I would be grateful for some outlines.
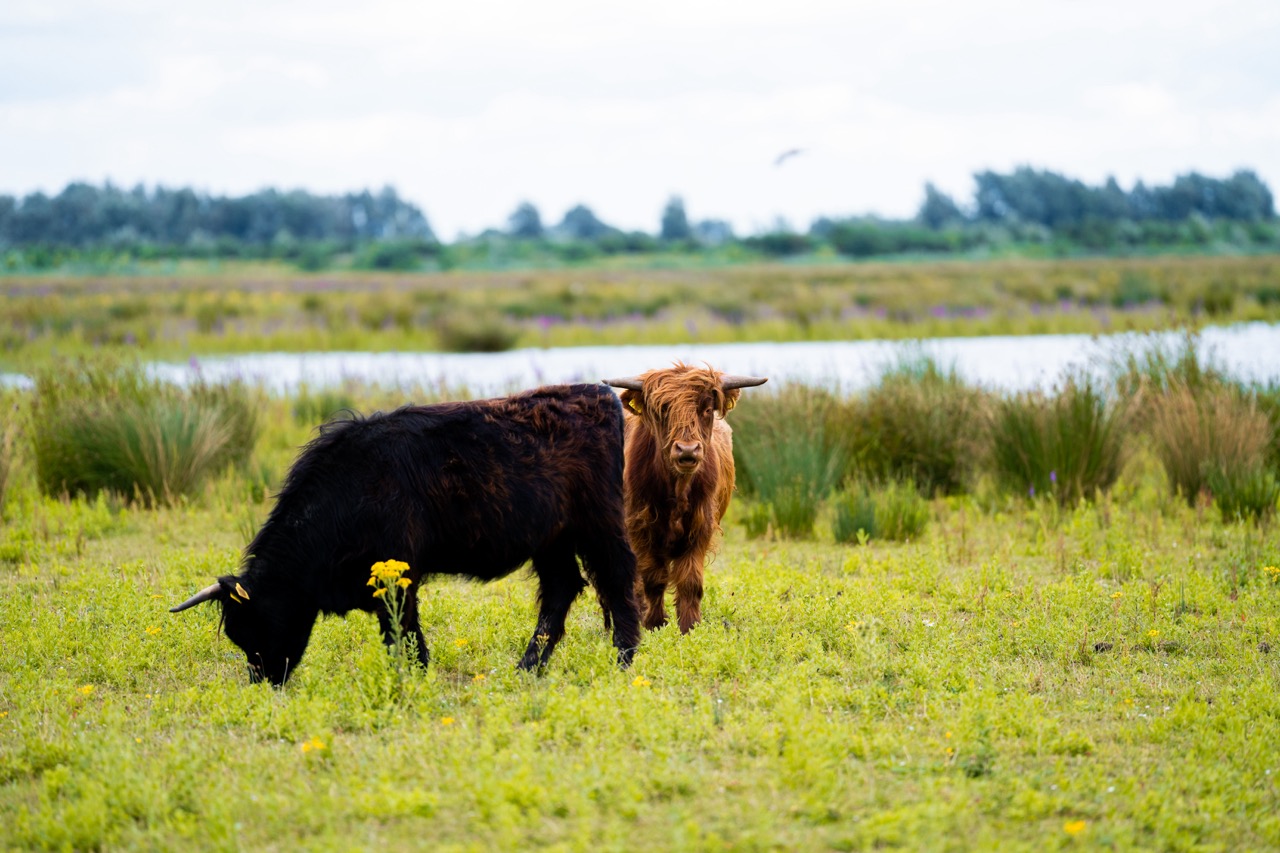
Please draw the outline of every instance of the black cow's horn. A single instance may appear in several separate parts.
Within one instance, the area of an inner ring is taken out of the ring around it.
[[[617,387],[639,392],[643,390],[643,384],[638,377],[629,377],[629,378],[610,379],[603,382],[613,387]]]
[[[178,613],[219,596],[221,589],[219,583],[215,583],[210,586],[202,590],[181,604],[170,609],[170,613]]]
[[[761,385],[768,381],[767,377],[757,377],[734,375],[724,375],[721,380],[721,386],[723,390],[731,390],[746,387],[752,387]]]

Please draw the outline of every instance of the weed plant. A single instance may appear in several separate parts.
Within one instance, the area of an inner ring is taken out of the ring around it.
[[[209,476],[234,463],[244,463],[252,452],[259,429],[251,392],[243,385],[199,385],[187,390],[147,377],[137,365],[109,362],[54,363],[36,374],[33,408],[33,447],[39,485],[46,494],[95,494],[104,490],[150,503],[165,502],[197,493]]]
[[[1260,466],[1252,465],[1241,467],[1225,466],[1207,467],[1205,485],[1224,521],[1252,520],[1256,523],[1270,520],[1275,514],[1280,496],[1280,481],[1273,470]]]
[[[1069,506],[1109,489],[1118,477],[1124,459],[1125,405],[1109,399],[1097,381],[1087,376],[1068,377],[1055,393],[1025,392],[1004,399],[995,406],[990,429],[990,456],[993,472],[1009,491],[1033,498],[1039,495],[1052,497],[1060,506]]]

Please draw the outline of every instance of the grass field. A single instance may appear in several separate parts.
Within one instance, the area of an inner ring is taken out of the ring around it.
[[[285,690],[249,685],[240,654],[221,634],[212,607],[172,616],[165,609],[236,565],[239,550],[268,507],[238,473],[227,474],[192,500],[148,510],[109,498],[64,500],[39,496],[21,463],[13,477],[0,544],[0,848],[431,849],[1041,849],[1108,846],[1118,849],[1259,849],[1280,846],[1280,548],[1273,527],[1230,524],[1171,495],[1152,456],[1138,453],[1109,497],[1076,509],[985,494],[933,500],[926,534],[912,544],[836,545],[822,524],[813,542],[749,541],[731,520],[722,552],[709,569],[704,624],[685,637],[669,626],[646,636],[630,671],[618,671],[593,598],[583,595],[570,618],[569,634],[541,679],[513,670],[534,619],[533,586],[520,574],[488,586],[434,580],[424,598],[423,623],[433,654],[431,668],[400,680],[369,616],[321,621],[300,669]],[[265,436],[269,458],[286,462],[299,431]]]
[[[272,350],[496,350],[519,347],[696,342],[824,340],[1049,333],[1096,333],[1161,329],[1212,322],[1280,321],[1280,263],[1275,255],[1235,257],[1168,256],[1121,259],[945,261],[907,263],[745,264],[672,269],[596,267],[489,272],[467,271],[409,274],[357,272],[303,273],[283,265],[239,263],[215,267],[186,264],[149,275],[0,275],[0,365],[22,367],[46,357],[112,349],[155,357],[186,359],[187,355]]]

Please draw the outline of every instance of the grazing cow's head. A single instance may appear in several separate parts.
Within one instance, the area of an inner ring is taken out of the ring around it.
[[[297,664],[307,644],[314,615],[307,621],[304,614],[297,613],[279,601],[274,602],[266,595],[249,590],[247,578],[226,576],[169,611],[177,613],[204,602],[216,600],[222,604],[224,629],[229,639],[242,649],[246,656],[251,682],[256,683],[265,679],[277,686],[283,685]]]
[[[742,387],[757,386],[766,382],[766,378],[727,375],[708,367],[704,369],[678,363],[669,369],[652,370],[635,377],[607,380],[607,384],[624,389],[620,397],[624,406],[641,419],[649,427],[674,476],[690,476],[698,470],[711,439],[714,419],[717,415],[724,417],[736,404]]]

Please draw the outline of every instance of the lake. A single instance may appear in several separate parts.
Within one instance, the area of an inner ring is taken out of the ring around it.
[[[1004,336],[929,339],[920,341],[866,341],[652,345],[526,349],[500,353],[358,352],[266,353],[192,359],[186,364],[154,363],[150,367],[160,377],[183,384],[199,377],[215,382],[239,377],[280,395],[305,386],[313,390],[353,381],[409,391],[421,388],[489,395],[550,383],[598,380],[634,374],[680,360],[708,364],[728,372],[768,376],[774,386],[795,382],[827,386],[841,392],[869,385],[885,367],[918,354],[927,354],[972,382],[1007,391],[1050,386],[1071,368],[1101,374],[1120,353],[1178,344],[1181,332],[1152,334]],[[1255,323],[1203,329],[1198,342],[1199,350],[1234,376],[1247,380],[1280,380],[1280,325]],[[23,385],[22,377],[10,374],[0,379]]]

